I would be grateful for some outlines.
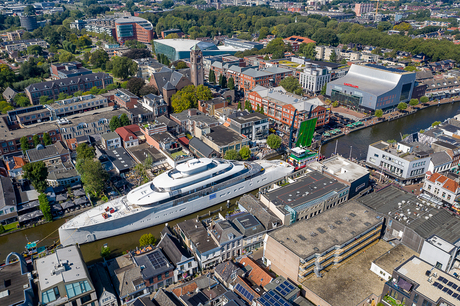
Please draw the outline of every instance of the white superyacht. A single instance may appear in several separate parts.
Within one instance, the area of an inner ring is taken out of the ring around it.
[[[231,161],[219,159],[200,158],[188,161],[178,165],[173,169],[157,176],[152,181],[134,189],[126,195],[104,204],[93,208],[77,216],[63,224],[59,229],[60,242],[64,245],[77,243],[81,244],[146,228],[188,215],[241,195],[280,179],[294,171],[291,165],[283,161],[278,160],[270,161],[266,160],[250,162]]]

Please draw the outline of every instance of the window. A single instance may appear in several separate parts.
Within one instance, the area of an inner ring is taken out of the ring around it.
[[[169,276],[169,272],[167,272],[169,271],[165,272],[165,278],[168,278]]]
[[[160,281],[162,280],[162,276],[160,275],[159,274],[157,278],[159,282]]]
[[[60,297],[58,287],[54,287],[54,288],[42,293],[42,302],[45,304],[55,301],[56,299]]]
[[[436,264],[436,268],[442,270],[442,263],[438,262]]]
[[[88,281],[80,281],[82,282],[78,282],[66,285],[66,289],[68,296],[69,299],[75,296],[77,296],[83,293],[91,290],[91,286],[89,285]]]

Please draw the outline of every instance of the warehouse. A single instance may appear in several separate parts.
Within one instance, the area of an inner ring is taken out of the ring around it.
[[[358,65],[355,64],[350,67],[348,74],[342,78],[329,82],[327,85],[326,95],[330,96],[332,101],[337,101],[340,103],[367,110],[371,110],[392,108],[396,106],[401,102],[408,103],[411,98],[414,87],[415,79],[415,73],[397,69],[388,68],[374,64]]]

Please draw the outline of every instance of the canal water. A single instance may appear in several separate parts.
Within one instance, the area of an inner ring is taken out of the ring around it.
[[[12,251],[20,253],[25,250],[24,246],[30,241],[40,240],[39,246],[51,245],[60,238],[57,229],[65,222],[65,218],[53,222],[0,237],[0,263],[5,261],[7,255]],[[139,244],[139,239],[143,234],[150,233],[159,241],[161,231],[166,224],[161,224],[137,231],[81,245],[81,250],[85,261],[89,264],[91,264],[101,259],[100,252],[103,245],[107,244],[111,251],[111,256],[121,255],[125,251],[135,249]],[[227,210],[227,203],[225,202],[176,220],[168,222],[170,226],[174,225],[185,220],[202,216],[210,212],[218,210],[222,207],[221,215],[225,215],[229,211],[234,211],[237,207],[236,202],[240,197],[230,200],[230,207]],[[219,212],[210,215],[215,217]],[[258,191],[251,192],[255,195]],[[209,218],[205,216],[203,219]]]
[[[373,143],[380,140],[401,140],[401,135],[414,133],[427,128],[435,121],[443,121],[456,115],[460,107],[460,103],[446,104],[438,106],[429,107],[410,115],[393,121],[389,121],[372,126],[349,134],[330,141],[322,146],[321,151],[324,156],[330,157],[335,151],[337,141],[337,153],[347,158],[350,156],[350,150],[352,158],[361,159],[365,159],[366,157],[369,144]]]
[[[337,139],[337,152],[345,157],[349,157],[350,151],[350,146],[352,146],[352,158],[365,159],[367,153],[368,145],[379,140],[400,139],[402,134],[410,134],[429,127],[433,121],[443,121],[448,118],[453,117],[458,111],[460,104],[456,104],[448,104],[427,108],[406,117],[389,122],[385,122],[372,127],[363,129],[359,131],[351,133]],[[4,261],[8,253],[13,251],[18,252],[24,251],[24,247],[28,241],[42,240],[38,246],[50,245],[59,238],[57,229],[66,221],[62,219],[50,223],[0,237],[0,262]],[[133,249],[138,246],[139,238],[146,233],[150,233],[159,239],[160,233],[164,226],[163,224],[137,231],[81,245],[81,249],[86,263],[92,263],[101,259],[100,254],[101,247],[106,244],[110,247],[112,256],[120,254],[127,250]],[[169,222],[170,226],[187,219],[194,218],[198,215],[204,215],[210,211],[214,211],[222,207],[222,214],[226,214],[228,210],[234,210],[237,198],[231,200],[231,206],[227,210],[226,203],[222,203],[185,217]],[[336,139],[322,146],[322,154],[328,157],[335,151],[336,143]],[[253,191],[254,194],[258,191]]]

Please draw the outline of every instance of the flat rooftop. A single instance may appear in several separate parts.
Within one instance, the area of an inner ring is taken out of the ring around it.
[[[400,244],[390,250],[386,253],[374,260],[373,263],[382,269],[391,274],[392,274],[394,269],[395,269],[405,262],[413,256],[418,256],[419,254],[403,244]]]
[[[386,218],[390,217],[395,220],[398,220],[406,226],[412,229],[418,234],[425,239],[435,235],[454,245],[459,240],[460,234],[460,219],[444,209],[440,209],[430,206],[423,200],[419,199],[413,194],[407,192],[397,187],[390,185],[380,190],[367,195],[356,200],[374,210]]]
[[[350,201],[328,210],[312,218],[299,221],[271,232],[269,236],[278,241],[293,252],[302,259],[306,259],[310,256],[317,253],[322,253],[332,247],[337,245],[341,245],[382,222],[382,219],[374,212],[355,201]]]
[[[1,297],[1,305],[15,305],[25,300],[24,290],[30,289],[29,280],[27,274],[22,275],[21,270],[21,264],[22,263],[18,262],[13,264],[3,266],[1,270],[0,277],[0,283],[5,286],[1,291],[8,290],[8,296]]]
[[[349,306],[356,306],[361,302],[368,299],[377,298],[382,292],[384,287],[384,283],[375,273],[370,270],[371,262],[375,259],[388,252],[393,246],[381,240],[379,242],[357,256],[348,261],[337,269],[333,269],[327,272],[322,271],[323,277],[319,278],[313,276],[301,284],[310,290],[327,302],[332,305]]]
[[[348,182],[352,182],[370,173],[365,167],[363,167],[356,163],[350,161],[338,155],[329,158],[321,161],[317,161],[312,163],[308,165],[308,167],[317,171],[321,171],[322,168],[324,172],[326,172],[343,180]]]
[[[425,148],[425,145],[421,144],[419,146],[410,144],[402,143],[403,146],[413,147],[413,151],[404,153],[400,150],[396,150],[398,148],[388,143],[383,141],[380,141],[369,145],[383,151],[387,152],[392,155],[401,158],[410,162],[418,159],[428,157],[430,152],[433,151],[428,147]]]
[[[427,270],[431,270],[433,266],[419,258],[414,256],[409,260],[398,268],[396,271],[404,277],[411,281],[416,282],[418,285],[415,290],[421,293],[431,300],[435,301],[437,306],[440,298],[454,305],[459,305],[460,299],[456,298],[448,292],[460,293],[453,288],[460,288],[460,280],[452,275],[448,274],[441,270],[434,268],[431,273],[437,273],[436,277],[432,276],[432,282],[428,283],[428,278],[425,274]],[[442,291],[444,288],[448,288],[447,292]]]
[[[328,177],[316,171],[312,171],[299,179],[295,182],[283,187],[276,189],[265,194],[264,195],[268,200],[280,208],[282,208],[286,205],[294,209],[298,208],[303,210],[300,206],[325,196],[329,195],[331,196],[348,187],[348,186],[334,179]]]

